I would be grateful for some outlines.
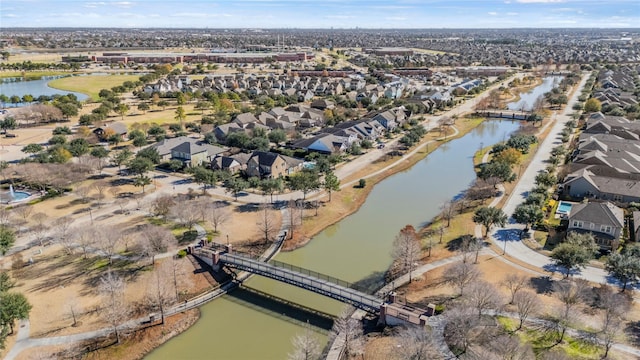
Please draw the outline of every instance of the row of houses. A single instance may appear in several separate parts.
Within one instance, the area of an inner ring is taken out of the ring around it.
[[[367,84],[362,75],[351,75],[347,77],[298,76],[294,73],[290,75],[273,75],[262,76],[253,74],[249,75],[244,74],[217,76],[207,76],[202,79],[192,79],[187,76],[168,76],[144,87],[143,91],[148,94],[152,93],[210,91],[221,93],[230,92],[245,92],[251,96],[265,95],[270,96],[277,96],[281,95],[295,97],[301,102],[308,101],[315,97],[320,97],[344,95],[351,100],[358,101],[368,98],[371,103],[376,103],[379,98],[383,97],[397,99],[403,96],[407,90],[408,82],[403,79],[399,79],[383,84]]]
[[[572,163],[568,165],[570,170],[561,186],[563,193],[576,200],[584,200],[585,202],[573,206],[570,213],[568,231],[591,232],[603,249],[611,249],[619,241],[625,226],[624,210],[616,205],[623,206],[632,202],[640,202],[640,123],[630,121],[623,117],[604,115],[600,112],[591,114],[587,119],[585,127],[578,140],[577,148],[572,155]],[[639,233],[640,220],[634,224],[633,234]],[[633,215],[640,218],[640,213]]]
[[[251,113],[245,113],[239,114],[229,123],[217,126],[213,131],[219,142],[224,143],[229,134],[235,132],[244,132],[251,135],[255,129],[260,128],[269,131],[279,129],[291,134],[297,129],[319,127],[318,131],[312,135],[289,144],[291,148],[330,154],[340,153],[345,151],[355,143],[359,143],[363,140],[375,141],[386,132],[393,131],[396,127],[401,126],[406,122],[410,115],[403,106],[383,111],[371,112],[367,114],[361,119],[343,122],[331,127],[324,127],[324,113],[318,108],[301,104],[290,106],[286,108],[277,107],[256,116]],[[326,100],[316,100],[312,105],[317,102],[316,107],[330,107],[334,105]]]
[[[601,87],[593,92],[593,97],[599,100],[603,107],[617,106],[623,108],[629,106],[638,105],[638,98],[634,94],[635,88],[634,77],[632,73],[637,70],[629,67],[622,67],[617,70],[608,70],[600,72],[597,80]]]
[[[240,152],[232,154],[229,149],[205,143],[197,139],[185,136],[163,140],[151,146],[158,151],[162,161],[178,160],[182,162],[185,167],[198,166],[205,166],[217,170],[223,170],[233,174],[242,173],[248,177],[275,178],[286,176],[301,170],[305,160],[265,151],[255,151],[251,153]]]

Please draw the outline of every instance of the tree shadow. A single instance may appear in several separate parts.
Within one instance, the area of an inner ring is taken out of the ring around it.
[[[552,293],[553,281],[550,276],[542,276],[538,277],[530,278],[530,284],[533,289],[539,294],[548,294]]]
[[[262,204],[254,203],[245,203],[247,204],[243,204],[236,207],[235,210],[237,212],[243,213],[256,212],[260,210],[260,205]]]
[[[451,252],[457,252],[463,249],[463,247],[474,237],[470,234],[466,234],[458,237],[454,239],[449,241],[446,245],[446,249]]]
[[[366,277],[351,284],[351,288],[364,292],[371,294],[385,285],[385,272],[381,271],[375,271]]]
[[[628,322],[625,328],[624,327],[624,332],[626,336],[628,341],[630,341],[635,347],[640,346],[640,321],[634,321],[632,322]]]

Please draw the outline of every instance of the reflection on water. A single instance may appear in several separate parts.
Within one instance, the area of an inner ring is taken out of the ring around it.
[[[473,156],[481,144],[488,146],[500,141],[519,126],[518,122],[504,121],[488,121],[464,137],[445,144],[407,171],[393,175],[375,186],[362,206],[358,211],[320,233],[307,245],[295,251],[278,254],[277,260],[299,266],[350,282],[381,283],[384,273],[391,263],[391,250],[393,239],[401,228],[408,224],[417,226],[431,220],[439,211],[441,205],[466,189],[474,179]],[[265,314],[254,307],[236,303],[226,296],[203,306],[202,316],[196,325],[147,356],[148,359],[161,359],[178,358],[201,359],[210,358],[214,348],[217,359],[284,359],[292,349],[291,338],[304,329],[278,317]],[[247,286],[329,314],[338,314],[344,305],[334,300],[272,280],[255,276],[246,282]],[[208,347],[197,345],[204,340]]]
[[[563,76],[551,76],[543,79],[543,83],[536,87],[527,93],[520,94],[520,101],[514,102],[507,104],[507,109],[515,111],[531,111],[534,107],[536,101],[554,88],[558,86],[559,82],[562,80]]]
[[[59,76],[44,76],[36,80],[23,81],[22,78],[11,78],[3,79],[2,83],[0,83],[0,93],[10,97],[15,95],[21,97],[25,95],[30,95],[36,98],[42,95],[51,96],[56,94],[65,95],[70,93],[73,94],[81,101],[88,99],[87,95],[81,93],[70,91],[55,89],[48,86],[49,81],[60,78],[71,76],[69,75],[61,75]],[[25,104],[17,104],[19,107]]]

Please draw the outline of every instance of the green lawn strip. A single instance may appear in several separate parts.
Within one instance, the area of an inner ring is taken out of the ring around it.
[[[108,75],[104,76],[100,75],[89,75],[85,76],[79,76],[69,77],[53,80],[47,84],[51,87],[61,90],[78,92],[86,94],[94,100],[100,99],[98,95],[101,89],[110,89],[116,86],[122,85],[126,81],[137,81],[140,76],[136,75]]]
[[[44,76],[70,75],[74,73],[66,71],[32,71],[34,72],[28,71],[24,72],[20,71],[2,71],[0,74],[0,78],[24,77],[28,79],[39,79]]]

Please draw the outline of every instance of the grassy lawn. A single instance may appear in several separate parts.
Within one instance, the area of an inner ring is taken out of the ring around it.
[[[600,347],[586,341],[565,335],[563,343],[556,345],[557,337],[557,333],[550,331],[542,331],[523,327],[523,330],[518,331],[517,334],[521,342],[531,344],[536,355],[542,351],[556,347],[566,353],[570,358],[585,359],[599,359],[601,350]],[[511,333],[516,330],[519,323],[517,319],[508,318],[499,316],[497,319],[498,323],[507,331]]]
[[[98,94],[101,89],[110,89],[115,86],[121,85],[126,81],[137,81],[140,76],[138,75],[109,75],[105,76],[95,75],[89,75],[85,76],[79,76],[57,79],[48,83],[50,87],[62,90],[79,92],[89,95],[94,100],[98,100]]]

